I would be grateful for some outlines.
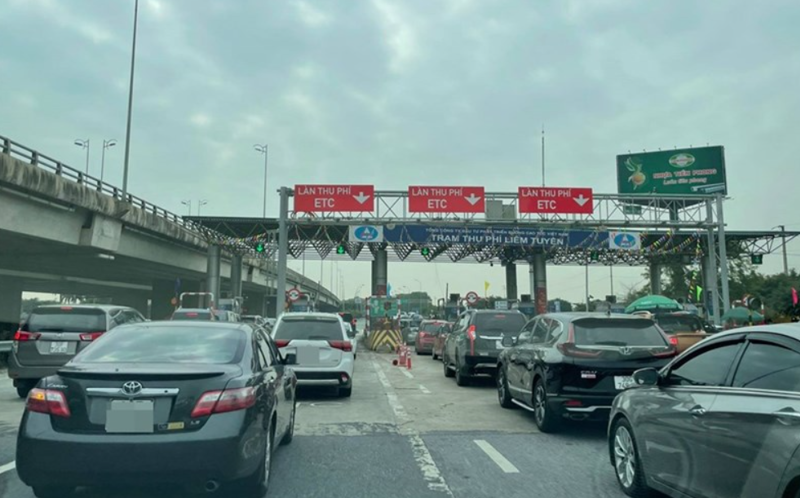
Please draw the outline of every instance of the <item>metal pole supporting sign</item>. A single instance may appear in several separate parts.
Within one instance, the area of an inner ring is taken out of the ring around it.
[[[288,226],[290,189],[286,187],[280,187],[280,202],[279,219],[278,242],[277,278],[276,293],[276,318],[280,316],[284,310],[285,300],[286,282],[288,247]]]

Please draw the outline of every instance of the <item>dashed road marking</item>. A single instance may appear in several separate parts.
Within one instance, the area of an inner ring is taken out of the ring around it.
[[[411,374],[408,370],[404,369],[401,369],[402,373],[407,377],[412,379],[414,378],[413,374]]]
[[[400,433],[408,437],[410,441],[414,458],[423,475],[429,489],[443,493],[452,498],[453,494],[443,477],[419,433],[411,427],[411,420],[396,394],[393,387],[379,364],[373,360],[373,366],[379,380],[386,392],[388,402],[397,420]]]
[[[516,467],[488,442],[484,440],[473,440],[477,445],[506,473],[519,473],[519,471]]]
[[[425,394],[431,394],[431,391],[426,388],[425,386],[421,385],[419,385],[420,390]]]
[[[0,466],[0,474],[2,474],[10,471],[15,469],[16,467],[15,461],[10,463]]]

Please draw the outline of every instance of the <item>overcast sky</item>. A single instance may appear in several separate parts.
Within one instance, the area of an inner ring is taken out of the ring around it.
[[[208,199],[202,214],[260,216],[263,160],[252,144],[270,144],[269,189],[301,183],[372,183],[379,189],[404,189],[409,185],[484,185],[490,191],[506,191],[541,182],[541,126],[547,129],[547,181],[549,185],[591,187],[602,193],[615,191],[615,155],[633,150],[724,144],[731,199],[726,202],[726,218],[731,229],[769,229],[778,224],[800,230],[797,209],[800,54],[800,5],[796,1],[682,0],[657,1],[387,0],[141,0],[131,155],[130,191],[168,209],[185,214],[181,200]],[[81,169],[86,158],[73,140],[91,139],[90,173],[99,176],[102,139],[117,139],[121,144],[107,152],[106,180],[121,184],[133,0],[0,0],[0,133]],[[389,281],[395,289],[423,287],[436,294],[482,290],[484,279],[492,283],[491,292],[502,293],[504,275],[502,267],[444,264],[390,264]],[[583,268],[549,267],[550,298],[584,299]],[[348,296],[369,280],[369,263],[340,263]],[[614,271],[616,292],[641,282],[642,268]],[[600,297],[610,289],[607,269],[591,269],[590,293]],[[780,256],[765,257],[765,272],[780,271]],[[520,292],[528,292],[527,268],[520,265]],[[307,273],[317,279],[320,262],[306,262]],[[790,264],[800,263],[800,250],[790,245]],[[277,215],[277,197],[270,195],[268,215]],[[323,281],[330,283],[327,263]]]

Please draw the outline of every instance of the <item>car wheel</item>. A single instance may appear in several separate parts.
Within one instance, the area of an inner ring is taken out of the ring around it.
[[[462,366],[460,365],[459,356],[456,352],[456,357],[455,374],[456,384],[459,386],[468,386],[470,380],[469,376],[464,374]]]
[[[453,371],[451,370],[447,356],[443,353],[442,359],[444,376],[447,378],[451,378],[455,375]]]
[[[296,413],[296,400],[293,406],[288,427],[281,441],[281,445],[287,445],[291,443],[293,439],[294,430]]]
[[[348,387],[340,387],[338,393],[339,397],[351,397],[352,391],[352,386]]]
[[[535,422],[541,432],[548,433],[557,432],[560,426],[560,421],[557,414],[549,406],[547,400],[547,396],[543,380],[540,377],[535,384],[533,395],[533,405]]]
[[[506,408],[512,408],[515,406],[510,395],[508,384],[504,367],[501,366],[498,370],[497,377],[498,395],[498,399],[501,407]]]
[[[638,451],[632,429],[627,419],[622,418],[615,424],[609,443],[611,450],[616,478],[624,493],[633,498],[644,498],[653,496],[653,492],[647,485],[638,454]]]
[[[243,482],[248,491],[255,496],[262,496],[268,490],[271,471],[272,456],[272,452],[274,436],[274,427],[271,425],[268,432],[264,452],[261,458],[261,462],[257,470],[250,476],[244,479]]]
[[[38,498],[65,498],[73,495],[75,488],[58,486],[33,486],[33,494]]]
[[[432,351],[431,356],[432,360],[436,360],[440,358],[439,357],[435,352],[436,351]]]

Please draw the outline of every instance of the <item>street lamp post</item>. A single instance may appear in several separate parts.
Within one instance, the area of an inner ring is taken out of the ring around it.
[[[138,21],[138,14],[139,0],[135,0],[131,60],[130,78],[129,87],[125,146],[123,175],[122,198],[123,202],[127,202],[127,189],[128,183],[129,161],[130,145],[131,127],[132,109],[134,85],[135,58],[136,50],[136,40]]]
[[[200,199],[199,201],[198,199],[198,209],[197,213],[199,217],[200,215],[201,207],[206,205],[208,204],[208,200],[204,199]]]
[[[114,138],[109,140],[103,140],[103,147],[101,159],[101,172],[100,177],[101,183],[104,179],[104,171],[105,151],[109,148],[114,146],[118,143]]]
[[[268,158],[268,144],[255,144],[254,149],[258,152],[264,155],[264,181],[263,204],[262,217],[266,218],[267,191],[267,180]]]
[[[90,139],[81,140],[83,139],[75,139],[74,144],[86,150],[85,173],[88,174],[89,172],[89,166],[90,144]]]
[[[181,203],[182,204],[186,206],[187,206],[188,215],[191,216],[192,208],[191,209],[192,201],[190,200],[182,200]]]

